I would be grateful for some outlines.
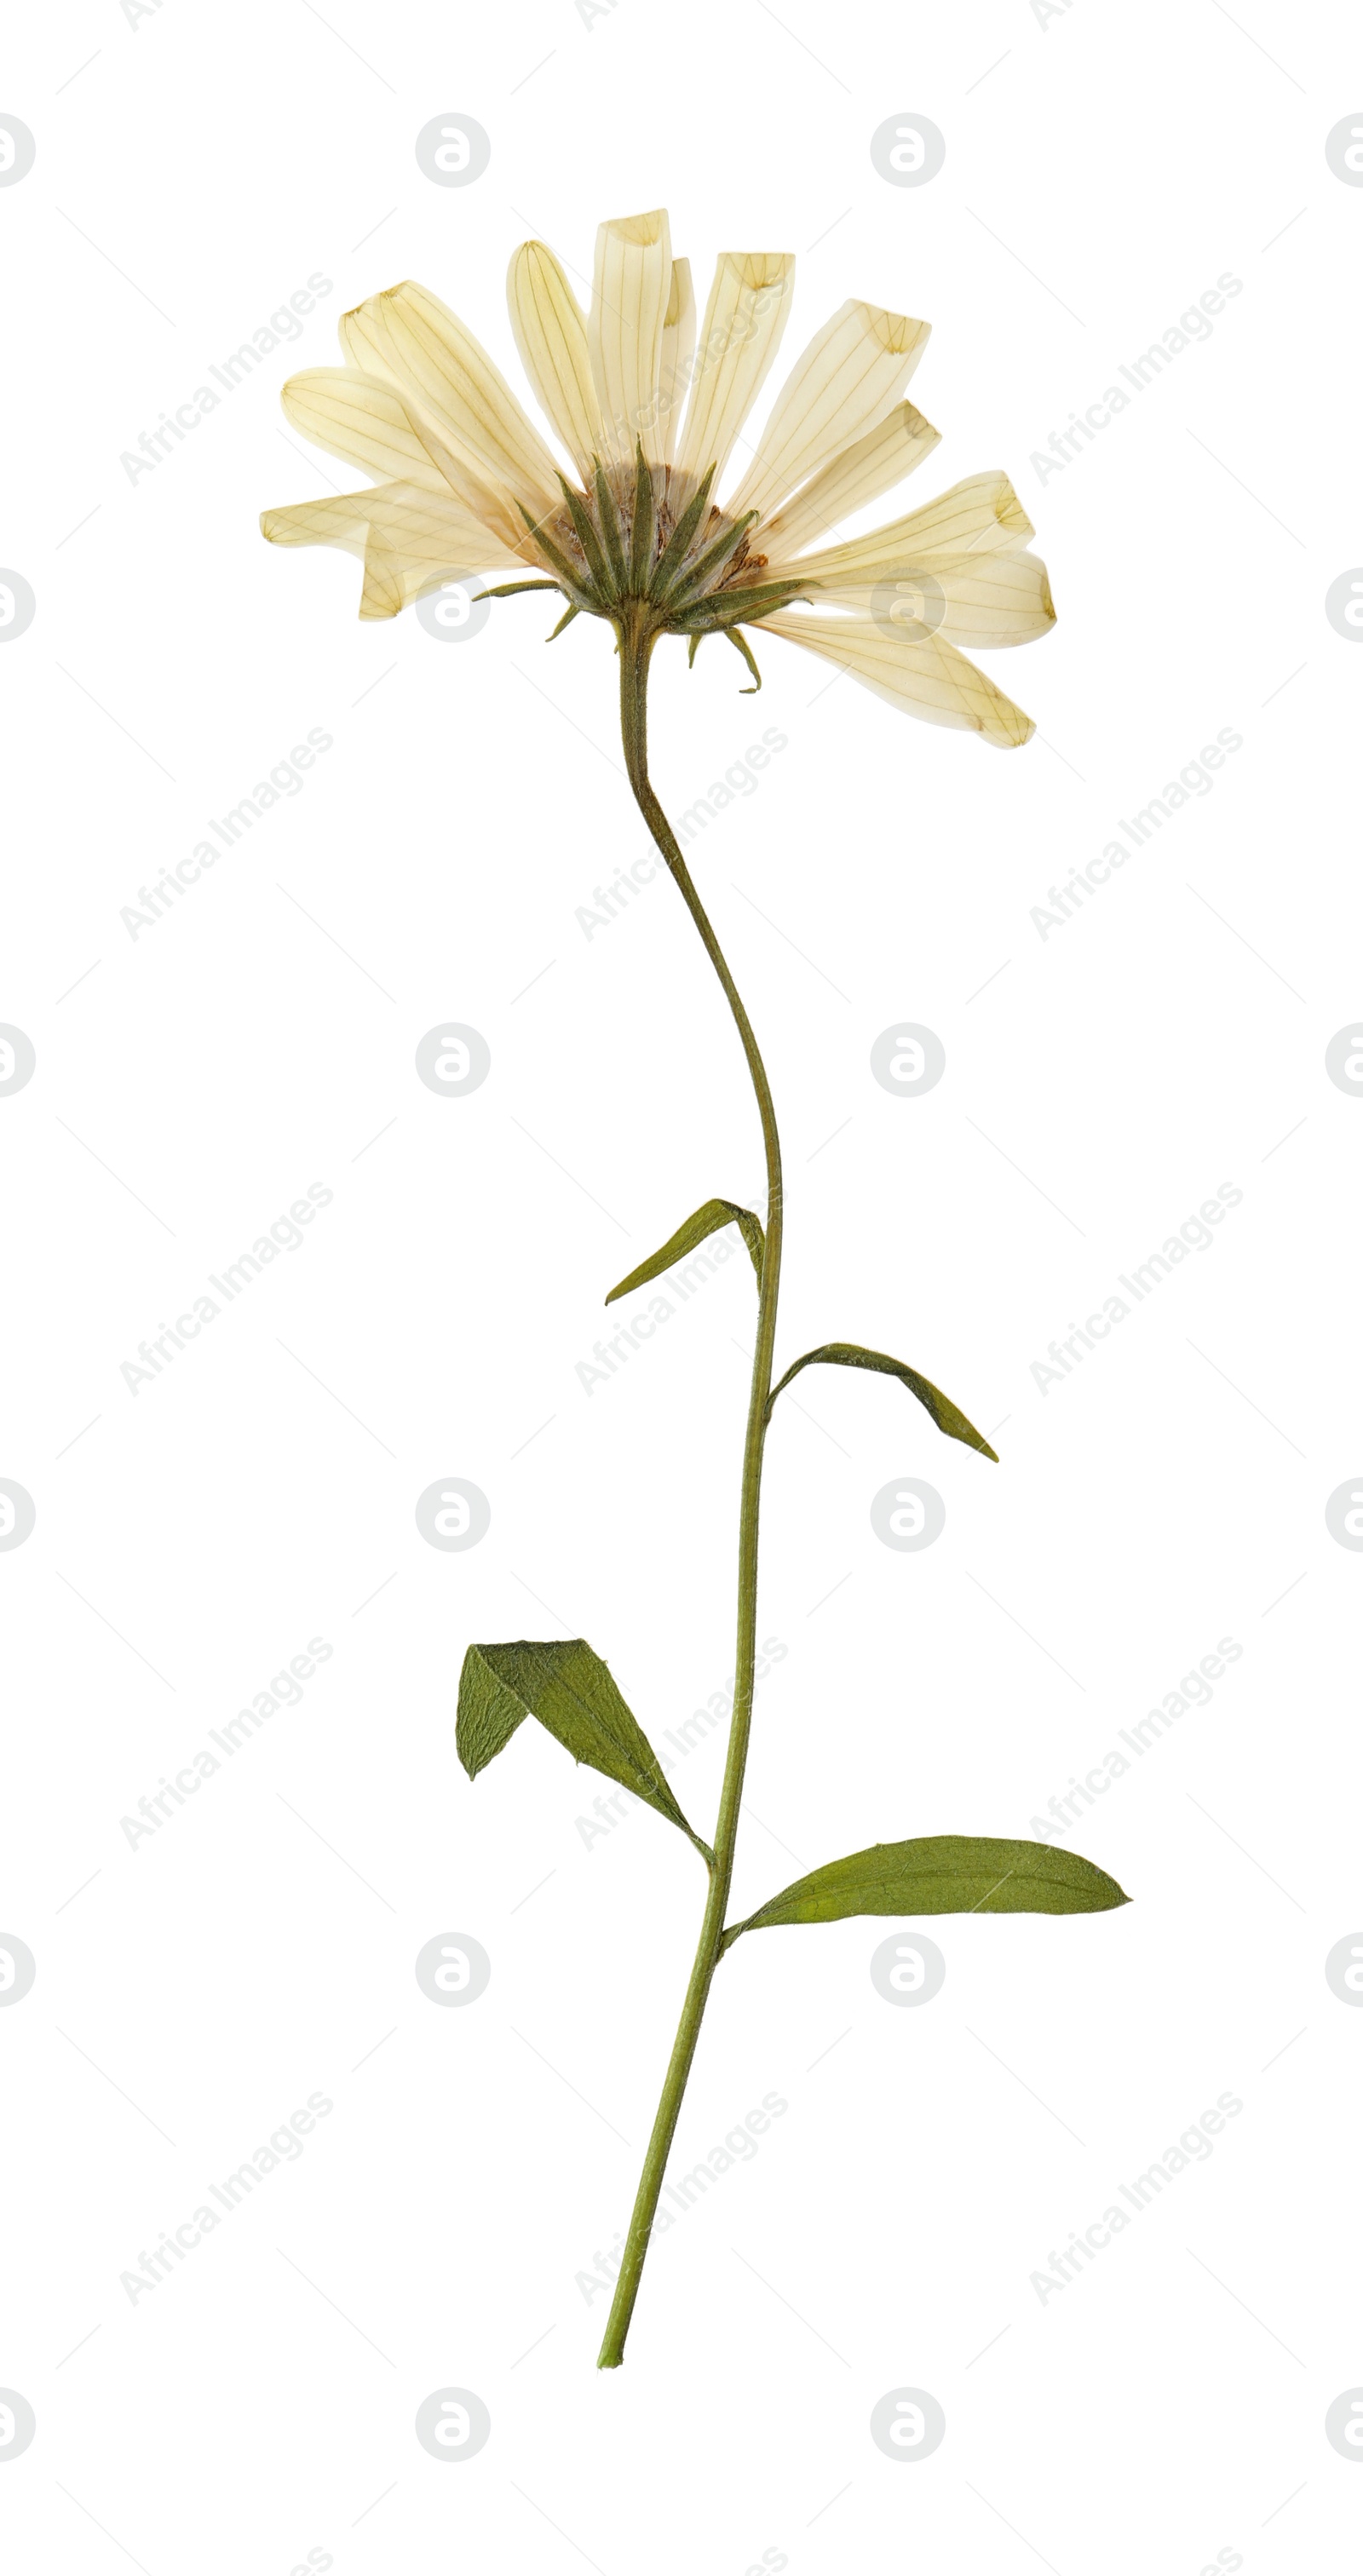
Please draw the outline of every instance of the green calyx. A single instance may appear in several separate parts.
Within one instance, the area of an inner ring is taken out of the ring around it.
[[[751,552],[756,511],[731,520],[710,499],[714,467],[695,485],[669,467],[649,465],[639,442],[633,468],[607,467],[597,458],[586,490],[576,490],[560,475],[563,507],[537,521],[521,512],[539,555],[552,571],[570,609],[609,618],[618,626],[683,634],[693,641],[708,632],[731,632],[739,622],[756,620],[800,594],[793,583],[763,583],[764,558]]]

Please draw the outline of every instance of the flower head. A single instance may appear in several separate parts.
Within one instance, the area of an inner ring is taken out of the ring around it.
[[[345,367],[305,371],[283,388],[285,414],[314,442],[366,468],[372,488],[264,512],[262,530],[276,544],[340,544],[364,561],[361,618],[388,618],[443,579],[509,573],[562,594],[567,614],[592,613],[637,636],[686,635],[692,655],[707,633],[727,633],[757,675],[747,632],[768,631],[823,655],[902,710],[1011,748],[1028,740],[1034,725],[959,649],[1026,643],[1055,622],[1045,565],[1025,550],[1033,530],[1005,474],[975,474],[917,511],[847,542],[825,542],[840,523],[902,482],[940,437],[903,394],[928,340],[929,324],[850,300],[814,335],[779,392],[755,445],[741,436],[784,336],[795,268],[788,254],[721,254],[698,336],[688,263],[672,257],[667,213],[659,210],[599,227],[590,311],[584,314],[554,253],[534,240],[515,251],[507,284],[512,327],[524,369],[574,470],[570,479],[485,350],[439,299],[410,281],[369,299],[341,319]]]

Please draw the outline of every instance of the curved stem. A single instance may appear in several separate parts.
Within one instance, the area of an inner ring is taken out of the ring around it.
[[[782,1244],[783,1192],[779,1140],[769,1083],[747,1013],[670,825],[647,777],[646,688],[654,631],[641,612],[622,623],[620,634],[622,736],[630,784],[645,820],[683,897],[727,999],[744,1051],[760,1115],[766,1161],[768,1208],[756,1338],[741,1478],[736,1663],[733,1708],[706,1907],[695,1958],[638,2188],[598,2366],[620,2365],[680,2108],[722,1942],[732,1873],[751,1723],[755,1666],[759,1513],[766,1410],[771,1387]]]

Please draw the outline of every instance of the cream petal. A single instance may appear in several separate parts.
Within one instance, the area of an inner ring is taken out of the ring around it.
[[[359,610],[360,620],[369,621],[393,618],[406,603],[401,569],[397,559],[380,540],[365,544],[364,559],[365,570]]]
[[[262,532],[272,542],[286,546],[330,544],[354,553],[366,563],[366,580],[360,611],[362,617],[391,616],[438,575],[527,570],[526,558],[506,551],[482,524],[462,511],[449,497],[409,481],[377,486],[347,495],[331,496],[264,512],[261,519]]]
[[[661,449],[659,398],[662,341],[671,288],[670,232],[666,210],[661,210],[601,224],[597,235],[592,306],[587,325],[592,368],[603,418],[608,454],[602,461],[632,466],[638,441],[650,463],[659,461]]]
[[[785,559],[828,535],[841,522],[907,477],[940,441],[940,434],[907,400],[895,405],[881,423],[841,452],[798,491],[784,509],[761,530],[761,541],[770,559]]]
[[[781,566],[822,580],[874,580],[931,563],[935,557],[1019,551],[1035,532],[1006,474],[995,471],[968,477],[914,513],[836,546],[801,557],[797,567]],[[764,542],[769,564],[767,579],[780,577],[773,548]]]
[[[537,567],[511,558],[499,563],[490,562],[485,554],[467,554],[462,560],[451,554],[442,555],[439,561],[430,563],[402,556],[391,547],[377,529],[371,528],[364,556],[365,580],[359,612],[361,619],[391,618],[420,596],[438,589],[444,580],[480,578],[489,571],[533,572]]]
[[[367,506],[375,492],[385,487],[378,486],[351,494],[268,509],[260,514],[261,532],[269,542],[284,546],[332,545],[364,557],[368,525]]]
[[[459,574],[461,567],[446,564],[435,568],[406,561],[396,553],[375,530],[371,530],[364,555],[365,575],[358,614],[362,621],[388,620],[395,616],[425,592],[439,587],[441,575]]]
[[[502,547],[482,524],[465,513],[450,499],[411,481],[396,481],[349,494],[325,497],[264,512],[261,519],[262,532],[272,542],[284,545],[336,544],[363,554],[366,529],[377,529],[398,556],[427,567],[454,571],[525,569],[525,558]]]
[[[404,479],[456,500],[468,516],[479,521],[500,543],[517,548],[525,531],[509,495],[495,490],[468,460],[450,448],[415,404],[405,398],[394,384],[351,368],[308,371],[286,382],[281,398],[287,417],[315,443],[385,479]]]
[[[696,329],[695,303],[689,260],[674,258],[661,345],[659,400],[659,461],[670,466],[674,459],[679,423],[691,375]]]
[[[508,276],[508,300],[513,330],[523,365],[539,400],[573,458],[584,484],[591,475],[593,458],[603,452],[603,426],[588,352],[586,323],[560,263],[544,243],[529,240],[514,253]]]
[[[501,489],[537,512],[559,504],[554,457],[478,340],[438,298],[411,280],[369,299],[342,317],[339,336],[355,365],[388,380],[406,393],[452,448],[471,459]]]
[[[901,394],[926,345],[931,325],[857,301],[849,301],[815,336],[789,376],[758,439],[754,461],[725,509],[734,516],[751,507],[769,515],[805,479],[874,426]]]
[[[677,454],[678,471],[700,477],[713,465],[721,476],[736,437],[775,359],[788,315],[796,265],[789,254],[726,254],[719,257],[692,369],[691,393]]]
[[[378,530],[371,528],[363,556],[365,571],[358,616],[364,621],[390,620],[419,597],[440,587],[443,578],[467,579],[482,567],[443,562],[436,566],[406,560],[388,544]]]
[[[976,731],[997,747],[1017,748],[1031,738],[1035,724],[962,654],[937,634],[888,635],[870,618],[826,618],[783,610],[763,620],[760,631],[771,631],[830,660],[899,710],[947,727]]]
[[[404,478],[438,492],[449,488],[408,408],[392,386],[354,368],[310,369],[286,381],[280,397],[287,418],[313,443],[364,468],[380,479]]]
[[[943,636],[949,643],[970,648],[994,648],[1024,644],[1048,632],[1056,618],[1046,567],[1040,558],[1024,552],[1001,552],[990,554],[933,557],[916,571],[819,584],[817,601],[869,613],[880,626],[915,623]]]

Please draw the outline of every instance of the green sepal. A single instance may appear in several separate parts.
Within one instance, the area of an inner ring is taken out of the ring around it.
[[[565,613],[545,640],[550,641],[555,640],[581,611],[575,602],[568,607]]]
[[[892,1356],[852,1344],[833,1343],[819,1347],[801,1356],[784,1374],[768,1398],[765,1418],[769,1421],[777,1397],[801,1370],[812,1364],[831,1364],[883,1373],[899,1379],[925,1408],[941,1432],[970,1446],[997,1464],[997,1454],[960,1409],[918,1371]]]
[[[765,1240],[762,1226],[755,1213],[727,1200],[714,1197],[691,1215],[665,1244],[609,1292],[605,1302],[607,1306],[671,1268],[710,1235],[732,1223],[738,1225],[749,1252],[760,1289]]]
[[[596,610],[599,604],[593,595],[589,584],[584,582],[580,573],[544,533],[541,524],[536,521],[523,503],[517,503],[520,513],[534,541],[560,574],[569,593],[590,610]]]
[[[593,577],[603,600],[609,600],[616,596],[612,579],[589,515],[580,499],[560,473],[558,477],[574,527]]]
[[[459,1683],[456,1747],[461,1763],[472,1781],[504,1748],[527,1715],[532,1716],[581,1764],[585,1763],[617,1782],[683,1832],[709,1858],[708,1848],[695,1836],[670,1790],[658,1758],[618,1690],[608,1668],[582,1638],[566,1641],[517,1641],[468,1647]]]
[[[739,521],[728,526],[704,552],[696,558],[673,585],[666,604],[680,604],[734,554],[760,515],[756,510],[751,510]]]
[[[640,439],[636,444],[637,455],[635,492],[631,536],[629,587],[633,595],[646,595],[655,531],[654,495],[652,472],[646,463]]]
[[[804,597],[804,589],[800,584],[774,583],[742,590],[713,592],[698,600],[667,611],[668,624],[678,631],[720,631],[737,622],[753,622]]]
[[[728,640],[739,651],[753,674],[755,686],[751,689],[740,690],[739,694],[757,694],[762,686],[761,674],[746,638],[738,626],[729,626],[722,630]],[[693,657],[701,638],[697,636],[691,639],[691,652]]]
[[[594,485],[601,528],[614,576],[616,596],[622,595],[628,586],[622,527],[616,503],[599,460],[594,458]]]
[[[1061,1847],[1020,1840],[944,1835],[876,1845],[823,1866],[783,1890],[744,1921],[726,1928],[721,1947],[728,1948],[742,1933],[753,1929],[823,1923],[864,1915],[911,1917],[947,1913],[1037,1913],[1064,1915],[1112,1910],[1131,1901],[1115,1880],[1091,1862]]]
[[[648,596],[661,601],[677,565],[682,559],[705,509],[716,470],[712,465],[679,519],[654,570]]]

